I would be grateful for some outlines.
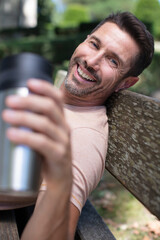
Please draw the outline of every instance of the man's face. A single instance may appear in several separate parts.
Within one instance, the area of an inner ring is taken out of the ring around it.
[[[68,74],[65,81],[65,91],[68,96],[72,96],[74,100],[87,104],[91,106],[100,105],[104,103],[104,102],[111,93],[115,91],[122,80],[125,73],[127,73],[135,56],[139,53],[139,49],[135,41],[125,32],[120,29],[117,25],[113,23],[107,22],[100,27],[97,31],[88,36],[86,40],[78,46],[72,56],[70,63]]]

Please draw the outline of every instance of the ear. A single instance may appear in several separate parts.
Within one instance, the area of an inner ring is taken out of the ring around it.
[[[126,89],[134,85],[139,79],[138,77],[131,77],[133,76],[126,78],[122,80],[122,81],[117,87],[115,90],[115,92],[117,92],[123,89]]]

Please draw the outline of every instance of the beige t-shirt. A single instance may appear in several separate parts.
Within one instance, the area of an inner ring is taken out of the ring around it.
[[[81,107],[66,105],[64,107],[66,119],[70,127],[71,131],[71,137],[73,165],[73,184],[71,198],[71,202],[78,208],[80,212],[86,200],[91,192],[96,186],[102,177],[105,166],[105,160],[107,151],[108,141],[108,124],[107,120],[106,109],[104,106],[90,107]],[[11,203],[7,204],[0,205],[0,209],[10,209],[17,208],[18,204]],[[41,186],[41,191],[45,191],[47,186],[44,181]],[[19,204],[19,208],[30,204]]]
[[[105,166],[105,162],[108,144],[108,119],[106,113],[106,109],[104,106],[88,107],[78,107],[67,105],[65,105],[65,113],[67,121],[71,129],[71,136],[73,164],[73,184],[71,198],[71,202],[81,211],[82,208],[90,193],[94,190],[101,178],[103,174]]]

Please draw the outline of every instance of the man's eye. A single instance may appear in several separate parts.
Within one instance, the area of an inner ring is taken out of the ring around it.
[[[118,66],[118,62],[114,59],[110,58],[110,62],[116,66]]]
[[[99,48],[98,44],[93,41],[89,42],[93,45],[92,46],[96,48],[96,49],[100,49]]]

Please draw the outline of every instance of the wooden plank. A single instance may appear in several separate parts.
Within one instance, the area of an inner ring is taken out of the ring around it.
[[[110,231],[107,226],[103,221],[101,217],[100,217],[95,209],[89,201],[87,199],[87,201],[84,207],[83,207],[81,215],[78,223],[76,235],[75,240],[107,240],[116,240],[112,233]]]
[[[19,240],[19,237],[16,223],[15,219],[14,212],[13,210],[9,210],[7,211],[0,211],[0,240]]]
[[[148,97],[125,90],[119,93],[112,95],[106,103],[109,120],[110,131],[109,138],[109,147],[106,162],[106,168],[130,191],[155,215],[160,219],[160,101],[156,99]]]

